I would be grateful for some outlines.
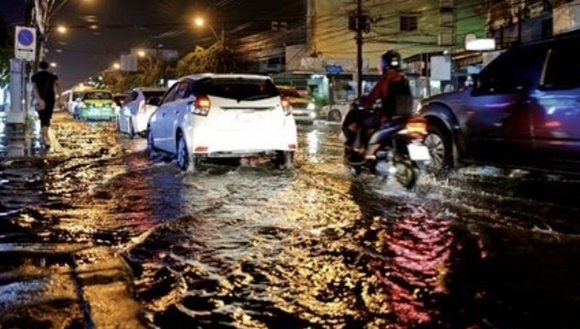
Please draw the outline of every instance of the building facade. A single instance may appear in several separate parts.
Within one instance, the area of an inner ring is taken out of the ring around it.
[[[489,37],[493,37],[496,41],[498,48],[506,48],[512,45],[545,39],[553,36],[578,30],[580,27],[580,0],[488,0],[482,3],[487,11],[486,29]]]
[[[363,71],[368,72],[375,71],[381,54],[390,49],[398,50],[405,57],[421,53],[427,53],[464,48],[465,35],[472,34],[479,37],[485,36],[485,22],[487,17],[485,8],[480,6],[481,1],[469,0],[459,1],[455,0],[411,0],[403,1],[381,0],[361,0],[362,10],[368,24],[364,32],[363,51]],[[326,64],[340,64],[347,72],[356,68],[356,51],[355,32],[349,28],[349,19],[356,10],[356,0],[309,0],[307,6],[308,53],[313,57],[322,58]]]

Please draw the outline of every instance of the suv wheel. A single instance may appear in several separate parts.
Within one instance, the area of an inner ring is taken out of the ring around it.
[[[181,133],[178,138],[177,149],[177,163],[180,169],[184,171],[191,172],[195,172],[195,162],[193,156],[189,154],[186,142],[184,137]]]
[[[447,169],[453,167],[452,146],[452,142],[447,136],[442,129],[436,126],[430,126],[428,129],[428,133],[424,140],[424,144],[429,150],[432,160],[431,168],[438,170]]]
[[[275,156],[274,154],[273,162],[277,169],[284,170],[288,170],[293,168],[294,158],[294,152],[290,151],[276,151]]]

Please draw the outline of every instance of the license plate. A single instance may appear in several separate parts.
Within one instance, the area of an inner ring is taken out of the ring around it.
[[[409,155],[412,161],[422,161],[431,160],[431,157],[429,151],[427,147],[423,145],[409,144],[408,147]]]
[[[260,120],[261,119],[261,115],[258,113],[254,113],[250,112],[248,113],[239,113],[236,117],[237,120],[243,122],[255,122]]]

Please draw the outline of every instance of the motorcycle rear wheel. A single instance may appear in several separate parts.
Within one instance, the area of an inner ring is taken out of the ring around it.
[[[399,159],[395,164],[396,171],[394,175],[397,182],[402,186],[407,189],[412,189],[415,185],[417,181],[419,174],[419,170],[414,166],[413,162],[409,159]]]

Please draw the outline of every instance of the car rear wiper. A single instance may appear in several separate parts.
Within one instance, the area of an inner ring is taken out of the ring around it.
[[[242,101],[246,101],[257,100],[269,98],[273,97],[275,96],[269,95],[252,95],[254,96],[250,96],[236,100],[238,101],[238,103]]]

